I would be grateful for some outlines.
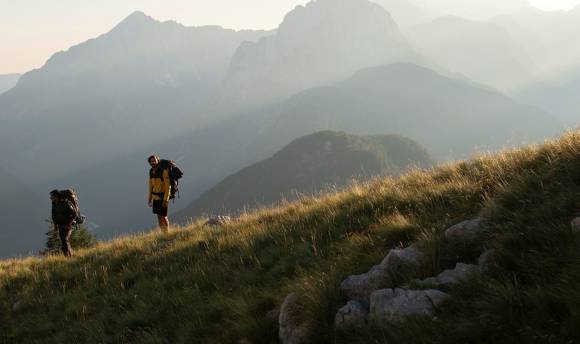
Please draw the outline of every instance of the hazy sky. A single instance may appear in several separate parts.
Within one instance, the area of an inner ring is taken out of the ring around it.
[[[62,50],[108,31],[129,14],[136,10],[141,10],[159,20],[175,20],[187,26],[195,26],[209,24],[216,24],[235,29],[247,28],[260,29],[269,29],[277,27],[286,13],[298,5],[307,3],[309,0],[97,0],[0,0],[0,74],[21,73],[40,66],[55,52]],[[529,0],[536,6],[547,9],[569,8],[580,2],[580,0]]]

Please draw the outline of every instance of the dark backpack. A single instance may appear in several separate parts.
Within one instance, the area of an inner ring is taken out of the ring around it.
[[[75,222],[78,224],[82,224],[85,220],[85,216],[81,214],[78,199],[76,192],[72,189],[65,189],[67,190],[63,190],[59,191],[59,194],[62,199],[69,201],[72,205],[74,209],[75,213]]]
[[[183,172],[173,161],[162,159],[159,163],[159,167],[163,170],[167,170],[169,176],[171,188],[171,192],[170,199],[174,199],[177,194],[178,196],[179,188],[178,190],[179,181],[183,176]]]

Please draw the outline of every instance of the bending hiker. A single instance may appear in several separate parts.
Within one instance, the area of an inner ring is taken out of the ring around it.
[[[171,193],[171,185],[169,175],[169,170],[162,168],[160,157],[153,155],[148,158],[148,161],[151,167],[149,174],[149,184],[148,201],[149,207],[152,207],[153,213],[157,215],[159,226],[164,232],[168,231],[169,224],[168,213],[168,206]]]
[[[72,233],[74,224],[77,217],[77,212],[75,206],[67,199],[61,196],[61,192],[57,190],[50,191],[50,196],[52,203],[52,220],[56,229],[58,231],[61,242],[62,250],[63,254],[68,257],[72,256],[72,250],[70,242],[70,237]]]

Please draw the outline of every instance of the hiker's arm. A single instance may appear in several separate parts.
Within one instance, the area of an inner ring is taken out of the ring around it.
[[[148,181],[148,203],[151,204],[152,200],[152,194],[153,186],[151,178],[149,178]]]
[[[51,217],[53,224],[56,224],[56,213],[55,206],[53,203],[51,213]]]
[[[67,202],[67,206],[66,208],[67,212],[67,216],[69,220],[74,220],[76,217],[76,210],[74,206],[69,202]]]
[[[170,181],[169,174],[168,170],[164,170],[162,175],[163,181],[163,188],[164,196],[163,201],[164,203],[168,203],[171,195],[171,186]]]

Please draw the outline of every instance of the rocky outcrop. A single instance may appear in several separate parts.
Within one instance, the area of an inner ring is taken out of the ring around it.
[[[472,243],[477,240],[484,229],[484,225],[483,220],[479,219],[470,220],[464,221],[449,228],[445,232],[445,239],[452,241],[461,243],[466,244]]]
[[[368,305],[370,295],[373,291],[384,288],[388,288],[405,281],[419,276],[424,268],[426,257],[415,245],[402,249],[393,249],[379,265],[375,266],[368,272],[364,274],[349,276],[341,285],[341,292],[347,299],[358,301],[364,305]]]
[[[408,290],[399,288],[397,289],[384,289],[373,292],[370,299],[370,321],[377,322],[399,322],[410,316],[433,316],[436,308],[442,304],[448,297],[446,293],[436,290]]]
[[[412,290],[408,288],[396,288],[415,278],[419,277],[425,272],[428,262],[428,256],[422,252],[418,243],[405,248],[391,250],[381,263],[364,274],[350,276],[341,283],[341,293],[350,301],[339,310],[335,318],[335,326],[340,326],[368,322],[398,322],[409,316],[432,316],[436,308],[448,298],[448,294],[435,288],[447,289],[479,273],[488,271],[494,262],[494,250],[485,251],[479,258],[477,265],[458,262],[454,268],[443,271],[436,276],[421,280],[416,278],[413,285],[426,290]],[[444,234],[444,240],[457,244],[464,248],[475,248],[479,251],[478,241],[484,229],[484,222],[480,219],[476,219],[462,222],[447,229]]]
[[[279,339],[282,344],[306,344],[307,342],[308,329],[305,323],[299,318],[300,308],[300,299],[297,293],[291,293],[286,298],[281,307],[278,320],[279,324]]]
[[[339,327],[344,326],[362,324],[366,323],[368,319],[369,313],[368,309],[364,305],[357,301],[350,301],[338,311],[335,317],[335,326]]]

